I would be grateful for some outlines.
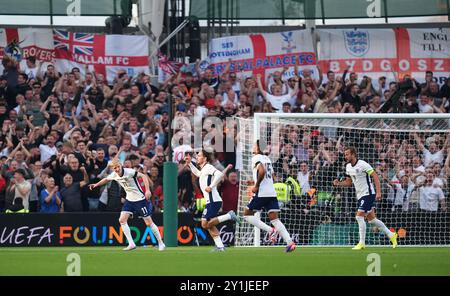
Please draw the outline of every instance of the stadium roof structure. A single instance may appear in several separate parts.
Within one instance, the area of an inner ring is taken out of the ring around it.
[[[70,15],[85,16],[122,16],[126,17],[131,16],[131,10],[132,0],[103,0],[87,1],[47,0],[0,0],[0,4],[1,10],[0,15],[10,15],[55,16],[66,16]]]
[[[213,18],[229,18],[237,20],[271,20],[280,19],[284,20],[295,19],[332,19],[355,18],[380,18],[403,17],[430,16],[449,16],[449,0],[340,0],[190,0],[190,15],[196,17],[201,20],[205,20]]]

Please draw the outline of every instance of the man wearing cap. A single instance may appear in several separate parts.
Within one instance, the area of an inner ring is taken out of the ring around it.
[[[186,110],[187,108],[185,103],[179,103],[176,108],[176,111],[179,112],[187,112]]]

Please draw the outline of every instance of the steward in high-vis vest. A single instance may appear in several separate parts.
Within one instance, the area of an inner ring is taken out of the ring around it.
[[[301,186],[297,180],[293,177],[289,176],[284,183],[275,183],[274,186],[277,193],[277,198],[280,204],[280,208],[282,204],[283,206],[290,205],[289,207],[294,209],[301,210],[305,209],[309,210],[310,209],[317,204],[318,198],[318,192],[316,187],[312,186],[305,194],[301,195]]]
[[[203,196],[202,198],[196,198],[196,210],[199,212],[203,212],[205,208],[206,204],[206,200]]]
[[[301,186],[298,182],[297,180],[290,176],[289,176],[284,183],[276,183],[275,182],[274,187],[277,193],[277,199],[280,204],[280,207],[285,205],[289,203],[295,196],[299,197],[301,193]]]

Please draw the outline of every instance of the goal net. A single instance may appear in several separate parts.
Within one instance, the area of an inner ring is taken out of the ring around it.
[[[259,113],[252,119],[238,119],[239,125],[237,152],[237,161],[240,166],[240,190],[238,210],[240,216],[253,195],[251,191],[253,184],[251,163],[253,142],[259,140],[263,150],[272,160],[274,171],[274,182],[281,211],[279,216],[296,243],[300,245],[315,245],[342,246],[353,245],[358,242],[358,228],[355,218],[357,200],[354,188],[333,188],[333,180],[345,178],[344,151],[346,147],[356,147],[358,158],[366,161],[376,170],[381,182],[382,200],[376,202],[376,214],[391,230],[398,233],[400,245],[450,245],[449,185],[450,179],[450,114],[273,114]],[[235,246],[264,246],[271,245],[268,234],[245,222],[236,226]],[[381,232],[367,223],[366,245],[389,245],[389,239]],[[265,211],[257,214],[262,221],[270,225]],[[274,245],[283,245],[282,237]]]

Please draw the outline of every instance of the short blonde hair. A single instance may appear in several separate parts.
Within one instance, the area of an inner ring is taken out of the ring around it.
[[[121,165],[118,159],[117,158],[113,158],[115,159],[112,159],[108,165],[111,169],[112,168],[116,166]]]

